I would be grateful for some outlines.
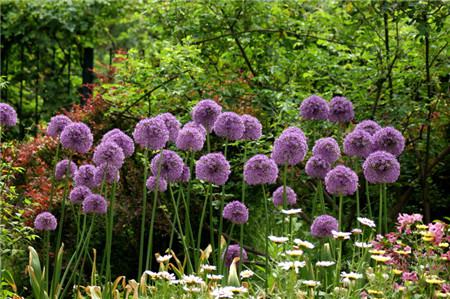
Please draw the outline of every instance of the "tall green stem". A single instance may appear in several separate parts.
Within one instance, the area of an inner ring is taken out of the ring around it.
[[[154,226],[156,214],[157,201],[159,188],[155,188],[153,193],[154,195],[152,207],[151,221],[150,226],[148,242],[147,251],[146,265],[146,269],[150,269],[149,266],[150,268],[152,264],[153,252],[153,246]],[[160,169],[161,163],[159,163],[158,172],[156,179],[156,181],[159,185]],[[161,158],[162,156],[162,151],[161,153]]]
[[[343,214],[342,216],[343,210],[343,197],[341,194],[339,197],[339,224],[338,228],[340,232],[342,229],[342,218]]]
[[[384,211],[384,231],[387,232],[388,232],[388,222],[387,215],[388,217],[387,210],[387,190],[385,182],[382,187],[383,191],[383,195]]]
[[[48,280],[49,276],[49,259],[50,241],[50,233],[49,231],[45,231],[44,241],[45,245],[45,286],[46,290],[49,290]]]
[[[284,165],[283,178],[283,209],[287,210],[287,190],[286,192],[287,186],[287,175],[288,165],[286,164]],[[286,234],[285,216],[284,214],[280,214],[282,215],[282,235],[285,236]],[[291,239],[291,236],[288,237]]]
[[[53,203],[54,192],[56,183],[55,182],[55,178],[56,164],[59,158],[59,155],[61,146],[60,142],[58,142],[56,150],[55,156],[52,163],[53,163],[53,171],[51,175],[51,186],[49,202],[49,210],[51,210]]]
[[[148,173],[148,149],[145,149],[144,156],[144,164],[143,191],[142,189],[143,195],[142,194],[143,198],[142,210],[141,219],[140,236],[139,257],[139,261],[137,278],[139,278],[142,273],[144,245],[145,227],[146,214],[147,204],[147,191],[146,184]]]
[[[268,247],[269,227],[269,221],[268,208],[267,197],[265,189],[265,185],[263,183],[262,188],[264,205],[265,213],[265,249],[264,254],[265,252],[265,292],[267,295],[268,289],[268,284],[269,266],[268,261],[269,257]]]
[[[383,184],[380,184],[379,187],[379,207],[378,232],[379,233],[381,234],[383,230],[383,208],[384,210],[383,203]]]
[[[221,256],[221,241],[223,226],[223,211],[224,207],[225,191],[225,185],[226,184],[222,185],[222,189],[220,201],[219,218],[218,240],[217,245],[217,259],[219,267],[218,267],[221,274],[223,264]],[[224,152],[225,160],[227,157],[228,139],[226,139],[225,142],[224,148]]]
[[[201,254],[201,240],[203,228],[203,225],[206,212],[206,208],[208,204],[209,197],[212,190],[212,184],[208,184],[207,189],[205,200],[203,206],[199,224],[198,231],[197,247],[197,252],[196,256],[200,257]],[[198,260],[197,268],[200,268],[200,258],[196,259]],[[212,230],[213,228],[214,227],[209,228]]]
[[[243,261],[242,263],[243,257],[243,244],[244,228],[244,224],[243,224],[241,225],[240,226],[240,240],[239,238],[240,254],[239,273],[241,273]],[[242,187],[241,194],[241,202],[245,205],[246,189],[245,177],[243,176],[242,175],[241,189]],[[247,144],[244,144],[243,164],[244,166],[247,159]]]
[[[319,180],[318,185],[319,191],[319,195],[321,207],[321,213],[324,214],[325,214],[325,203],[324,198],[323,185],[322,180]]]
[[[365,180],[365,190],[366,198],[369,214],[370,219],[373,219],[372,209],[371,204],[370,197],[370,193],[369,184],[367,180]]]
[[[106,263],[106,280],[107,284],[109,284],[111,280],[111,262],[110,264],[111,259],[112,239],[113,228],[114,212],[115,193],[117,184],[115,181],[113,183],[110,202],[108,209],[107,220],[108,218],[107,235],[107,247],[106,254],[107,258]],[[110,287],[109,288],[110,298],[112,298],[112,291]]]

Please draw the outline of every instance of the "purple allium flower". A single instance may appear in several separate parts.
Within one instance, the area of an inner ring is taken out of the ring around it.
[[[278,176],[278,168],[275,161],[262,154],[258,154],[249,159],[245,164],[243,173],[245,182],[250,185],[254,185],[269,184],[275,183]]]
[[[400,174],[400,165],[395,156],[390,153],[383,151],[376,151],[368,156],[363,165],[363,169],[364,175],[368,182],[373,183],[394,183],[398,178]]]
[[[239,257],[240,257],[240,252],[241,250],[239,244],[234,244],[228,246],[223,255],[224,260],[226,267],[230,267],[232,263],[234,258]],[[242,260],[237,263],[243,262],[244,263],[248,261],[248,256],[246,251],[243,247],[242,252]]]
[[[303,101],[300,106],[300,114],[304,119],[311,120],[327,120],[329,111],[328,103],[322,98],[316,95],[312,95]]]
[[[274,191],[272,196],[274,205],[277,206],[283,206],[284,204],[284,186],[280,186]],[[295,205],[295,204],[297,200],[297,196],[293,189],[288,186],[286,186],[286,201],[287,205]]]
[[[93,160],[96,165],[106,164],[115,168],[119,169],[123,165],[125,157],[122,148],[114,142],[110,141],[105,141],[107,142],[102,143],[96,148],[93,156]]]
[[[87,196],[82,203],[82,207],[83,213],[101,214],[105,214],[107,210],[107,203],[103,196],[102,196],[98,194],[92,194],[88,196]]]
[[[95,186],[101,186],[103,180],[107,183],[109,183],[118,182],[120,177],[119,174],[119,170],[113,166],[112,166],[105,164],[101,164],[95,168],[94,179]]]
[[[249,216],[249,212],[247,207],[242,203],[236,200],[229,203],[224,207],[223,214],[223,218],[228,220],[235,224],[245,224],[248,220]]]
[[[146,184],[146,186],[149,191],[154,191],[157,187],[158,189],[157,191],[161,192],[165,192],[167,189],[167,182],[164,178],[160,177],[159,180],[159,184],[157,184],[157,179],[155,176],[151,176],[147,179]]]
[[[203,147],[205,140],[205,135],[198,129],[191,127],[192,128],[187,128],[185,127],[178,132],[178,135],[176,141],[176,145],[179,149],[187,151],[200,151]]]
[[[218,185],[222,185],[226,183],[228,179],[231,172],[229,163],[225,157],[222,153],[211,153],[201,157],[196,163],[195,170],[197,179],[202,180]]]
[[[305,171],[307,175],[311,177],[316,178],[324,179],[326,175],[330,170],[331,168],[331,164],[327,161],[319,157],[313,156],[307,161],[307,162],[305,166]]]
[[[133,133],[133,137],[136,143],[142,146],[142,147],[154,150],[162,149],[166,144],[169,139],[169,132],[162,118],[154,117],[156,118],[147,118],[140,121],[136,126]]]
[[[123,131],[117,128],[113,128],[115,129],[112,129],[104,134],[101,140],[101,143],[106,141],[108,139],[114,135],[118,133],[123,133]]]
[[[210,133],[218,116],[221,114],[222,108],[221,106],[212,100],[208,99],[204,99],[199,102],[193,107],[192,114],[192,119],[197,123],[203,125],[205,129]]]
[[[43,212],[39,214],[38,214],[35,219],[34,224],[35,229],[38,230],[53,231],[56,229],[57,225],[57,220],[54,215],[53,215],[49,212]]]
[[[245,129],[242,138],[244,140],[255,140],[259,139],[262,135],[262,126],[260,122],[257,118],[247,114],[245,114],[241,116],[244,126]]]
[[[301,130],[297,128],[288,128],[275,140],[272,152],[271,157],[278,165],[295,165],[304,159],[308,148],[304,134],[300,134]]]
[[[355,129],[354,129],[355,131],[360,129],[361,130],[365,131],[371,135],[373,135],[382,128],[381,127],[377,122],[370,120],[364,120],[356,125]]]
[[[325,137],[327,138],[322,138],[317,140],[312,150],[314,156],[320,157],[321,158],[329,162],[330,163],[334,163],[340,156],[340,149],[338,144],[335,139],[334,139],[330,137]]]
[[[52,137],[59,137],[59,136],[65,127],[72,122],[67,116],[63,115],[57,115],[53,117],[52,117],[48,125],[47,130],[47,135],[51,136]]]
[[[9,127],[16,125],[17,121],[17,114],[13,107],[5,103],[0,103],[0,126]]]
[[[215,121],[213,131],[214,129],[215,134],[221,137],[224,137],[230,140],[237,140],[241,139],[245,130],[244,124],[240,116],[233,112],[224,112],[219,115]]]
[[[374,149],[378,151],[385,151],[390,153],[396,156],[398,156],[403,152],[405,144],[405,140],[403,136],[399,131],[392,127],[385,127],[378,131],[373,135]]]
[[[61,133],[60,138],[61,143],[64,148],[69,149],[82,154],[87,153],[90,149],[93,143],[93,136],[90,129],[86,124],[79,122],[72,122],[64,127]]]
[[[350,122],[354,117],[354,115],[353,106],[351,102],[344,97],[336,96],[330,101],[329,106],[329,114],[328,119],[333,122],[337,122],[342,123]]]
[[[163,150],[161,156],[161,153],[155,155],[151,162],[151,170],[154,176],[158,176],[163,178],[167,180],[167,182],[174,182],[178,180],[181,175],[183,170],[184,162],[178,154],[173,151],[169,150]]]
[[[190,168],[186,165],[184,164],[182,173],[181,174],[179,178],[178,177],[178,182],[185,182],[185,183],[189,181],[191,176],[190,172]]]
[[[135,148],[134,143],[132,138],[127,135],[119,129],[113,129],[105,134],[102,139],[100,143],[104,143],[108,141],[114,142],[122,149],[125,156],[126,157],[130,157],[134,152]]]
[[[345,136],[343,144],[344,146],[344,153],[349,156],[355,156],[365,158],[373,151],[373,139],[371,135],[367,131],[360,129],[355,129],[354,131]]]
[[[88,187],[84,186],[78,186],[74,188],[73,188],[69,195],[69,197],[70,201],[74,204],[81,204],[84,200],[85,198],[91,194],[92,194],[91,190]]]
[[[286,128],[281,134],[280,136],[283,135],[294,133],[292,134],[298,134],[302,136],[305,141],[307,141],[308,140],[306,136],[303,131],[300,128],[293,126]]]
[[[194,128],[198,130],[199,130],[202,135],[206,136],[207,131],[206,130],[204,126],[200,124],[193,121],[191,121],[187,123],[182,127],[185,128]]]
[[[66,159],[60,161],[56,164],[55,171],[55,179],[57,180],[61,180],[68,174],[69,177],[73,177],[77,170],[77,167],[75,163],[71,161],[70,161]]]
[[[96,184],[94,178],[96,169],[94,165],[86,164],[88,165],[83,165],[79,167],[74,176],[75,185],[78,186],[85,186],[92,189],[92,188],[96,187]]]
[[[325,179],[325,184],[327,192],[334,195],[351,195],[357,190],[358,184],[358,177],[355,172],[351,169],[347,167],[342,165],[338,165],[327,173]]]
[[[175,116],[170,113],[166,112],[168,113],[163,113],[157,116],[157,118],[161,118],[166,126],[166,127],[169,132],[169,141],[175,142],[177,138],[177,136],[181,126],[181,123],[177,120]]]
[[[338,229],[338,221],[333,217],[329,215],[322,215],[315,218],[311,226],[311,235],[315,237],[322,238],[332,236],[332,230],[337,231]]]

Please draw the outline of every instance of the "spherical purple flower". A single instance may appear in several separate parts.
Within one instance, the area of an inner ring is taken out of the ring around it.
[[[5,103],[0,103],[0,126],[9,127],[16,125],[17,121],[17,114],[13,107]]]
[[[205,129],[210,133],[217,118],[222,111],[222,107],[212,100],[206,99],[199,102],[193,107],[192,114],[192,119],[197,123],[203,125]]]
[[[84,200],[85,198],[91,194],[92,194],[91,190],[88,187],[84,186],[78,186],[74,188],[73,188],[69,195],[69,197],[70,201],[74,204],[81,204]]]
[[[342,123],[350,122],[354,117],[354,115],[353,106],[351,102],[344,97],[336,96],[330,101],[329,106],[329,114],[328,119],[333,122],[337,122]]]
[[[257,118],[247,114],[245,114],[241,116],[244,126],[245,129],[242,138],[244,140],[255,140],[259,139],[262,135],[262,126],[260,122]]]
[[[154,176],[158,176],[163,178],[167,180],[167,182],[174,182],[178,180],[181,175],[183,170],[184,162],[178,154],[173,151],[169,150],[163,150],[162,153],[155,155],[151,162],[151,170]]]
[[[316,95],[312,95],[303,101],[300,106],[300,114],[304,119],[311,120],[327,120],[329,111],[328,103],[322,98]]]
[[[98,194],[92,194],[88,196],[87,196],[82,203],[82,207],[83,213],[90,214],[90,213],[95,214],[105,214],[107,210],[107,203],[103,196],[102,196]]]
[[[381,127],[378,123],[374,122],[376,121],[369,120],[364,120],[356,125],[355,130],[363,130],[370,134],[371,135],[373,135],[382,128]]]
[[[47,130],[47,135],[54,137],[59,137],[59,136],[63,130],[67,125],[72,123],[72,122],[67,116],[63,115],[57,115],[53,117],[52,117],[48,125]]]
[[[311,233],[312,236],[320,238],[328,237],[332,236],[332,230],[337,231],[338,229],[338,221],[333,217],[329,215],[322,215],[317,217],[316,217],[313,222],[310,229]]]
[[[202,132],[198,129],[192,127],[190,128],[184,128],[179,131],[178,134],[176,141],[176,145],[179,149],[187,151],[200,151],[203,147],[205,140],[205,135],[201,133]]]
[[[142,147],[154,150],[162,149],[166,144],[169,139],[169,132],[162,118],[147,118],[140,121],[136,126],[133,133],[133,137],[136,143],[142,146]]]
[[[126,157],[130,157],[134,152],[135,148],[134,143],[132,138],[127,135],[119,129],[113,129],[105,134],[102,139],[101,143],[106,143],[104,142],[110,141],[115,143],[122,149],[125,156]]]
[[[77,170],[77,167],[75,163],[71,161],[70,161],[66,159],[60,161],[56,164],[55,171],[55,179],[57,180],[61,180],[66,177],[67,173],[69,177],[73,177]]]
[[[274,191],[272,196],[274,205],[277,206],[283,206],[284,204],[284,186],[280,186]],[[286,203],[289,205],[295,205],[295,204],[297,200],[297,196],[293,189],[288,186],[286,186]]]
[[[39,214],[38,214],[35,219],[34,224],[35,229],[38,230],[53,231],[56,229],[57,225],[57,220],[54,215],[48,212],[43,212]]]
[[[175,116],[170,113],[166,112],[168,113],[163,113],[157,116],[157,118],[161,118],[164,122],[168,131],[169,131],[169,141],[175,142],[177,138],[177,136],[181,126],[181,123],[177,120]]]
[[[108,183],[118,182],[120,177],[119,174],[119,170],[113,166],[112,166],[105,164],[101,164],[95,168],[94,178],[94,182],[95,186],[101,186],[101,185],[104,180],[107,184]]]
[[[307,175],[311,177],[316,178],[324,179],[326,175],[330,170],[331,168],[331,164],[327,161],[319,157],[313,156],[307,161],[307,162],[305,166],[305,171]]]
[[[105,141],[111,137],[112,136],[118,133],[123,133],[120,129],[116,128],[113,129],[104,134],[101,140],[101,143]]]
[[[197,179],[202,180],[218,185],[222,185],[226,183],[228,179],[231,172],[229,163],[226,159],[222,153],[211,153],[201,157],[196,163],[195,171]]]
[[[93,160],[96,165],[106,164],[110,166],[114,167],[118,169],[123,165],[125,157],[122,148],[114,142],[110,141],[105,142],[100,144],[96,149],[93,156]]]
[[[78,186],[85,186],[92,189],[92,188],[96,187],[96,184],[94,178],[96,169],[94,165],[86,164],[88,165],[83,165],[79,167],[74,176],[75,185]]]
[[[207,131],[206,130],[204,126],[200,124],[193,121],[191,121],[187,123],[182,127],[185,128],[194,128],[198,130],[199,130],[202,135],[206,136]]]
[[[307,152],[308,148],[304,134],[303,135],[299,133],[300,129],[296,129],[288,128],[289,131],[285,131],[275,140],[272,152],[271,157],[278,165],[295,165],[303,160]]]
[[[351,195],[357,190],[358,184],[358,177],[354,171],[349,168],[342,165],[338,165],[327,173],[325,179],[325,184],[327,192],[334,195]]]
[[[398,178],[400,174],[400,165],[395,156],[387,152],[383,151],[376,151],[368,156],[363,165],[363,169],[364,175],[368,182],[373,183],[394,183]]]
[[[155,176],[151,176],[147,179],[146,184],[146,186],[149,191],[153,191],[157,188],[159,192],[165,192],[167,189],[167,182],[164,178],[160,177],[159,180],[159,184],[157,184],[157,179]]]
[[[325,137],[327,138],[322,138],[317,140],[312,150],[314,156],[320,157],[321,158],[329,162],[330,163],[334,163],[340,156],[340,149],[338,144],[335,139],[334,139],[330,137]]]
[[[91,147],[93,143],[93,136],[89,127],[83,123],[79,122],[72,122],[64,127],[61,133],[60,138],[61,143],[64,148],[69,149],[82,154],[87,153]]]
[[[405,140],[403,136],[399,131],[392,127],[385,127],[378,131],[373,135],[374,150],[381,151],[385,151],[390,153],[398,157],[403,151],[405,146]]]
[[[281,135],[292,134],[297,134],[301,136],[306,142],[307,140],[307,138],[303,131],[299,128],[294,126],[292,126],[287,128],[281,133],[280,137]]]
[[[228,220],[236,224],[245,224],[248,220],[249,216],[249,212],[247,207],[242,203],[238,201],[232,201],[225,206],[223,212],[223,218]]]
[[[189,181],[191,176],[189,167],[186,165],[184,165],[183,168],[183,170],[179,178],[178,177],[178,182],[185,182],[185,183]]]
[[[241,250],[239,245],[237,244],[232,244],[234,245],[229,245],[227,249],[225,251],[223,256],[226,267],[230,267],[232,263],[234,258],[239,257],[240,257],[240,252]],[[247,253],[245,249],[242,249],[242,260],[237,263],[243,262],[244,263],[248,261],[248,257]]]
[[[250,185],[254,185],[269,184],[275,183],[278,176],[278,168],[275,161],[262,154],[258,154],[249,159],[245,164],[243,173],[245,182]]]
[[[368,132],[361,129],[355,129],[354,131],[345,136],[343,144],[344,146],[344,153],[349,156],[355,156],[365,158],[373,151],[373,140],[372,136]]]
[[[233,112],[224,112],[219,115],[216,120],[214,124],[214,131],[218,136],[226,138],[230,140],[238,140],[242,137],[245,130],[244,124],[240,116]]]

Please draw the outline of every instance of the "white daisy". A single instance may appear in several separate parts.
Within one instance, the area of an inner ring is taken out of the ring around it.
[[[309,287],[316,287],[321,285],[320,281],[308,280],[302,280],[301,283]]]
[[[183,275],[182,280],[185,284],[196,284],[200,285],[204,284],[204,282],[202,278],[195,275]]]
[[[360,242],[355,242],[355,246],[361,248],[372,248],[373,246],[374,245],[370,243]]]
[[[275,243],[281,244],[286,242],[290,239],[287,237],[282,237],[272,236],[272,235],[268,237],[270,241],[274,242]]]
[[[293,241],[296,245],[310,249],[313,249],[315,247],[314,244],[308,241],[305,241],[297,238]]]
[[[157,258],[157,262],[160,263],[165,263],[169,261],[172,257],[172,255],[168,254],[169,255],[158,256]]]
[[[348,279],[352,280],[361,279],[363,278],[363,275],[359,273],[353,272],[348,273],[344,272],[341,272],[341,278],[344,279]]]
[[[292,256],[301,256],[303,255],[303,251],[298,249],[294,250],[288,250],[284,253],[287,255]]]
[[[240,274],[241,279],[249,278],[253,276],[254,274],[254,272],[250,270],[243,270]]]
[[[316,261],[316,266],[321,267],[329,267],[334,265],[336,263],[333,261],[318,261],[317,263]]]
[[[207,279],[211,280],[216,281],[222,280],[223,276],[224,275],[211,274],[207,274]]]
[[[234,294],[231,290],[224,288],[215,288],[211,293],[211,294],[215,299],[224,298],[233,298]]]
[[[160,271],[162,272],[158,272],[158,278],[163,280],[172,281],[176,280],[176,278],[174,274],[172,273],[170,273],[166,271]]]
[[[374,221],[368,218],[363,217],[359,217],[358,216],[357,221],[364,225],[369,227],[374,228],[376,227],[376,225]]]
[[[282,209],[281,212],[286,215],[293,215],[298,214],[302,212],[302,209],[298,208],[300,209],[292,209],[286,210]]]
[[[347,232],[339,232],[332,230],[332,234],[334,239],[339,239],[341,240],[350,239],[351,233]]]
[[[201,265],[201,272],[212,272],[216,270],[216,266],[212,265],[204,264],[205,265]]]

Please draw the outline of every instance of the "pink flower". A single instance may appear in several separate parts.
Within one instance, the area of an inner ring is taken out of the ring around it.
[[[444,236],[444,232],[445,226],[443,223],[438,222],[434,224],[430,223],[428,225],[428,231],[433,234],[434,238],[434,243],[437,244],[441,243]]]
[[[417,281],[418,279],[417,273],[413,272],[403,272],[402,275],[402,280],[405,281]]]
[[[410,234],[411,233],[410,226],[411,225],[416,222],[421,221],[422,221],[423,217],[421,214],[414,214],[410,215],[406,214],[399,214],[397,220],[400,226],[397,226],[398,231],[401,232],[402,232],[404,229],[406,234]]]

